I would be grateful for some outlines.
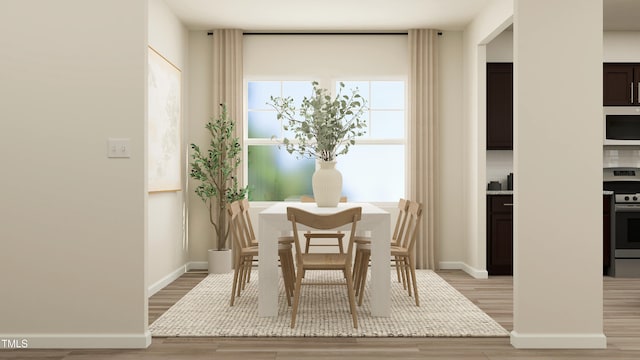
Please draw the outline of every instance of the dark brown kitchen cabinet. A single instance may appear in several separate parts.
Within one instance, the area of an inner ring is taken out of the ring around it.
[[[612,195],[604,195],[603,198],[603,271],[605,275],[607,274],[610,266],[611,258],[611,207]]]
[[[486,95],[487,99],[486,114],[486,119],[487,125],[486,134],[487,150],[513,150],[513,63],[487,63]]]
[[[603,106],[640,106],[640,101],[639,87],[640,79],[640,64],[634,63],[604,63],[603,72]]]
[[[513,275],[513,195],[487,195],[487,270],[489,275]]]

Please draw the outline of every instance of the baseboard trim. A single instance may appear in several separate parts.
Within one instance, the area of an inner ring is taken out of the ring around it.
[[[522,334],[512,330],[510,338],[511,345],[515,348],[520,349],[605,349],[607,346],[606,336],[603,334]]]
[[[62,335],[54,334],[0,334],[0,339],[7,340],[0,343],[0,350],[21,349],[128,349],[141,349],[148,348],[151,344],[152,338],[151,334],[148,330],[141,334],[134,333],[130,334],[66,334]]]
[[[187,270],[186,271],[187,265],[183,265],[178,268],[160,280],[148,287],[148,297],[150,297],[177,279],[184,274]]]
[[[477,279],[488,279],[488,273],[486,270],[482,270],[474,268],[463,262],[453,261],[443,261],[439,263],[439,269],[456,270],[461,270],[465,272],[471,276]]]

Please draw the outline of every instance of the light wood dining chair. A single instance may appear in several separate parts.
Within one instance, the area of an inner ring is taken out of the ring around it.
[[[390,255],[395,261],[396,268],[400,271],[404,287],[408,292],[409,296],[412,296],[412,287],[416,305],[419,306],[419,297],[417,287],[417,280],[415,274],[415,267],[414,252],[417,233],[422,215],[422,207],[420,203],[410,201],[408,204],[404,222],[404,229],[396,240],[396,245],[391,245]],[[363,296],[369,262],[371,255],[371,244],[360,243],[356,250],[356,255],[359,259],[358,264],[354,266],[355,278],[354,282],[358,292],[358,304],[362,305]]]
[[[257,247],[259,244],[255,234],[251,219],[250,212],[250,203],[248,199],[244,198],[239,201],[242,216],[240,220],[244,223],[244,229],[250,245]],[[278,244],[286,244],[293,245],[293,236],[284,236],[278,238]],[[250,279],[251,272],[246,272],[246,278],[244,283],[248,283]],[[257,262],[257,258],[253,257],[252,260],[254,264]],[[295,275],[291,283],[292,285],[295,280]],[[293,256],[291,256],[291,261],[293,261]],[[295,269],[293,266],[290,268]],[[292,292],[290,296],[293,296]]]
[[[227,205],[227,209],[230,220],[230,234],[234,240],[235,248],[235,265],[233,282],[231,295],[230,306],[234,305],[235,297],[239,297],[246,284],[250,279],[249,275],[253,264],[253,260],[258,257],[258,247],[251,244],[250,232],[248,228],[247,219],[244,217],[241,205],[242,201],[236,201]],[[293,295],[293,288],[295,280],[295,272],[291,242],[287,243],[282,243],[278,242],[278,251],[287,302],[291,306],[291,298]]]
[[[244,227],[241,218],[241,209],[238,201],[227,204],[227,209],[229,217],[229,234],[232,238],[234,245],[235,260],[234,263],[234,274],[230,302],[230,306],[234,306],[235,297],[240,295],[244,285],[245,273],[251,270],[252,258],[258,256],[258,246],[251,246],[246,235]]]
[[[316,214],[294,207],[287,207],[287,217],[290,222],[291,220],[296,251],[296,282],[294,288],[294,297],[291,321],[291,328],[295,327],[297,312],[300,300],[301,287],[308,284],[302,282],[305,271],[324,270],[340,270],[344,273],[345,282],[335,283],[346,285],[352,319],[354,328],[357,328],[357,318],[354,289],[352,279],[352,254],[357,223],[361,219],[362,207],[350,208],[334,214]],[[317,230],[329,230],[344,226],[350,225],[350,234],[346,253],[302,253],[301,248],[301,242],[298,233],[298,224]]]
[[[356,294],[359,305],[362,305],[363,299],[363,294],[366,281],[366,277],[369,264],[369,259],[363,259],[363,255],[366,251],[370,250],[371,238],[363,236],[356,236],[354,241],[356,245],[355,251],[354,268],[354,281]],[[397,205],[398,212],[393,233],[390,242],[390,246],[398,246],[398,239],[403,237],[405,227],[407,218],[407,210],[411,201],[400,198]],[[406,279],[402,275],[400,269],[397,265],[397,258],[392,258],[393,265],[396,269],[397,280],[402,283],[406,290]]]
[[[242,214],[243,218],[242,219],[245,223],[245,230],[252,246],[258,246],[258,241],[255,235],[250,216],[250,204],[248,198],[243,198],[245,199],[239,200]]]
[[[345,235],[342,231],[332,232],[314,232],[308,231],[304,234],[305,238],[305,253],[309,253],[310,248],[311,246],[318,247],[337,247],[339,253],[344,254],[343,239]],[[318,242],[312,242],[312,239],[336,239],[338,243],[330,243],[330,244]],[[315,202],[314,198],[303,194],[300,198],[300,202]],[[340,202],[345,203],[347,202],[347,197],[343,196],[340,198]]]

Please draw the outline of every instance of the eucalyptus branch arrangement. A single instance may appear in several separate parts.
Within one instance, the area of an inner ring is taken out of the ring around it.
[[[226,105],[220,104],[222,108],[220,116],[209,121],[205,127],[208,131],[210,136],[209,148],[203,153],[197,144],[191,144],[192,154],[190,177],[201,182],[195,189],[195,192],[208,207],[209,211],[209,219],[214,228],[217,237],[216,244],[216,250],[226,249],[229,226],[226,216],[226,204],[244,198],[247,192],[247,187],[241,188],[234,174],[241,161],[241,148],[238,138],[234,136],[235,122],[229,118]]]
[[[294,134],[294,139],[284,138],[280,142],[291,155],[295,153],[298,158],[313,158],[325,161],[333,161],[339,155],[346,154],[350,146],[355,144],[355,138],[365,134],[366,122],[363,118],[366,102],[359,93],[357,89],[351,91],[351,95],[343,94],[344,83],[339,83],[338,93],[333,99],[328,90],[318,86],[318,82],[313,81],[313,93],[311,97],[304,97],[299,108],[293,104],[294,100],[290,97],[271,97],[269,103],[277,112],[277,119],[283,121],[283,127],[285,131],[291,130]]]

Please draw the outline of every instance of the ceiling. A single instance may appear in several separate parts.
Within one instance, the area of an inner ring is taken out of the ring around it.
[[[217,28],[237,28],[249,31],[350,31],[355,32],[364,31],[405,31],[411,28],[432,28],[442,30],[462,30],[491,0],[297,0],[164,0],[177,17],[191,30],[211,30]],[[640,30],[640,0],[604,0],[604,30]]]
[[[218,28],[237,28],[245,30],[262,31],[404,31],[410,28],[434,28],[444,30],[461,30],[490,0],[311,0],[164,0],[174,13],[192,30],[208,30]]]

